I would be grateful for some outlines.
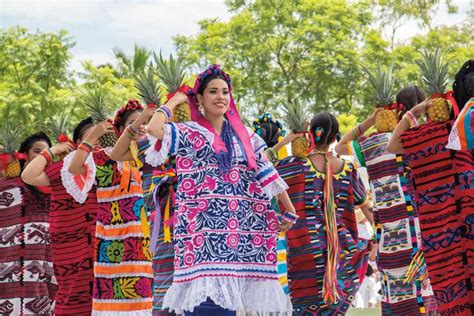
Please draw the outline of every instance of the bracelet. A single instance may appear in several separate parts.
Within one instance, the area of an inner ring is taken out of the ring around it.
[[[300,217],[297,214],[289,212],[284,212],[281,216],[283,220],[285,220],[293,224],[295,224],[297,220]]]
[[[128,125],[128,127],[132,133],[136,135],[141,133],[138,131],[140,130],[136,130],[131,123]]]
[[[269,149],[268,147],[265,151],[266,154],[270,160],[270,161],[274,161],[278,159],[278,154],[271,146]]]
[[[419,125],[418,121],[414,114],[410,111],[407,111],[404,115],[403,117],[408,121],[410,128],[411,128],[415,127]]]
[[[135,140],[136,136],[140,133],[134,129],[130,123],[125,130],[125,132],[127,135],[131,140]]]
[[[352,135],[353,133],[354,140],[358,140],[359,138],[359,136],[356,131],[356,128],[353,128],[352,131]]]
[[[50,152],[45,149],[46,150],[44,150],[39,154],[42,155],[46,160],[48,165],[52,163],[53,160],[50,154]]]
[[[78,150],[82,150],[89,154],[90,153],[93,151],[93,146],[89,143],[85,141],[84,141],[78,146]]]
[[[46,149],[50,155],[51,157],[51,161],[53,162],[57,162],[58,160],[56,155],[52,152],[50,148],[46,148]]]
[[[164,113],[167,119],[170,119],[172,116],[172,112],[170,108],[164,105],[161,106],[161,107],[156,110],[156,112],[160,112]]]

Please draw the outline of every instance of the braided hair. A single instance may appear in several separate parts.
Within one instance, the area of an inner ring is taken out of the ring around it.
[[[455,80],[453,84],[453,88],[454,98],[455,98],[459,108],[461,110],[470,98],[474,97],[474,60],[471,59],[465,62],[464,64],[455,76]]]
[[[339,124],[335,116],[328,112],[323,112],[315,115],[312,119],[310,123],[310,131],[313,135],[315,140],[315,145],[323,146],[327,146],[334,142],[337,138],[339,134]]]

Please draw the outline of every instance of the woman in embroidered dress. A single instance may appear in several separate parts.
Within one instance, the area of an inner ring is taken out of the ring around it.
[[[266,146],[262,139],[243,125],[231,95],[232,87],[229,76],[216,65],[212,65],[197,78],[189,97],[179,92],[153,116],[148,129],[151,146],[147,152],[147,162],[155,166],[161,165],[169,156],[176,155],[176,165],[178,180],[174,221],[175,268],[173,284],[165,295],[163,306],[178,313],[206,315],[206,308],[198,306],[214,303],[232,314],[236,311],[257,312],[291,312],[291,305],[278,280],[276,265],[277,258],[276,251],[278,229],[286,230],[296,218],[293,214],[294,209],[285,191],[287,187],[263,152]],[[166,124],[174,107],[186,101],[190,104],[193,122]],[[278,195],[286,208],[286,219],[279,227],[277,217],[271,206],[271,197]],[[155,146],[158,139],[162,139],[161,149]]]
[[[81,121],[74,130],[72,143],[68,141],[61,142],[52,147],[50,152],[45,151],[30,162],[22,174],[22,179],[27,183],[34,186],[51,186],[50,227],[51,247],[55,274],[58,284],[58,288],[55,298],[54,315],[68,315],[72,312],[76,315],[90,315],[92,310],[93,256],[94,246],[95,224],[97,209],[95,187],[89,191],[85,190],[81,194],[70,190],[67,177],[62,177],[64,161],[56,161],[55,156],[61,153],[74,150],[74,144],[79,145],[94,127],[91,116]],[[74,152],[65,157],[66,162],[71,159]],[[81,180],[80,176],[75,180]]]
[[[337,119],[329,113],[319,113],[311,120],[309,133],[314,136],[315,146],[311,151],[308,158],[303,159],[292,157],[279,161],[276,165],[277,170],[290,188],[288,192],[296,208],[299,219],[287,233],[288,251],[288,270],[290,293],[294,309],[294,315],[342,315],[346,313],[359,287],[359,273],[365,273],[368,256],[368,249],[358,249],[358,232],[354,209],[357,204],[371,222],[371,203],[367,200],[364,186],[352,163],[334,156],[328,149],[336,140],[339,131]]]
[[[98,206],[95,249],[93,303],[93,315],[150,315],[152,307],[152,280],[151,257],[149,249],[149,228],[144,207],[140,172],[132,162],[115,162],[110,157],[111,147],[92,150],[99,137],[114,130],[124,131],[126,126],[135,120],[143,108],[137,100],[131,100],[116,113],[113,124],[105,122],[98,123],[86,139],[80,144],[71,161],[65,161],[65,166],[72,175],[82,175],[86,177],[86,185],[91,185],[95,180]],[[73,180],[71,186],[75,185]]]
[[[173,314],[162,308],[163,299],[166,292],[172,283],[173,276],[174,252],[169,225],[169,218],[173,216],[173,198],[174,192],[171,188],[175,189],[175,164],[172,159],[163,165],[154,172],[154,167],[146,163],[144,153],[150,146],[149,140],[142,132],[141,127],[147,124],[152,115],[155,113],[156,105],[150,103],[145,110],[139,115],[135,121],[126,128],[125,132],[121,135],[113,149],[111,154],[111,158],[116,161],[134,161],[141,168],[142,176],[142,184],[146,210],[152,230],[150,249],[153,254],[153,315],[159,316]]]
[[[0,279],[2,283],[0,290],[0,313],[8,315],[51,315],[53,311],[53,302],[57,286],[54,276],[49,239],[49,195],[40,191],[36,188],[24,183],[18,178],[1,179],[0,190],[0,210],[2,215],[0,222],[0,247],[2,251],[0,258]],[[19,152],[22,156],[20,163],[22,169],[33,159],[43,151],[48,149],[52,145],[49,139],[44,133],[40,132],[26,138],[20,146]]]
[[[456,75],[452,92],[446,93],[446,97],[450,98],[453,108],[451,120],[439,123],[428,122],[418,125],[418,120],[430,105],[430,101],[423,101],[407,112],[397,126],[388,144],[388,150],[395,154],[404,154],[412,171],[415,191],[414,200],[417,204],[425,258],[431,282],[438,305],[438,312],[442,315],[472,315],[474,311],[474,291],[472,287],[474,283],[474,256],[472,244],[474,237],[474,179],[473,174],[474,150],[453,150],[448,147],[449,138],[454,126],[456,116],[474,95],[474,60],[467,61]]]
[[[426,266],[423,258],[422,245],[416,205],[413,201],[413,189],[409,167],[407,162],[403,155],[395,155],[387,152],[387,146],[392,133],[380,133],[376,132],[366,137],[362,135],[375,123],[376,110],[371,116],[346,134],[342,138],[335,148],[337,153],[341,155],[352,155],[358,165],[367,168],[370,184],[375,206],[374,216],[378,248],[377,255],[377,266],[383,277],[383,287],[382,314],[418,315],[431,314],[436,311],[437,306],[427,273]],[[401,106],[404,110],[408,110],[425,99],[425,94],[421,89],[415,86],[409,86],[400,90],[396,97],[397,104]]]

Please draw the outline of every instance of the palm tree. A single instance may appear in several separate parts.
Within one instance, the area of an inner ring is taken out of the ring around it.
[[[152,52],[146,48],[139,46],[135,44],[134,48],[134,52],[133,56],[127,56],[123,50],[117,47],[113,48],[113,52],[115,57],[118,61],[117,70],[117,76],[122,77],[132,78],[142,72],[143,72],[146,67]]]

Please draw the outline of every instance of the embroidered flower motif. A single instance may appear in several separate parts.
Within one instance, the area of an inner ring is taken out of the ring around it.
[[[227,225],[228,229],[233,230],[237,229],[239,227],[239,223],[237,219],[233,218],[230,218],[228,221]]]
[[[114,279],[113,283],[114,299],[124,299],[125,297],[125,295],[122,290],[120,282],[120,279]]]
[[[150,239],[148,238],[144,238],[142,242],[143,252],[146,259],[151,261],[152,259],[152,254],[150,248]]]
[[[264,213],[267,209],[266,205],[263,203],[257,202],[253,204],[253,211],[256,213],[260,214]]]
[[[249,193],[252,195],[256,193],[258,194],[262,192],[262,190],[260,186],[256,183],[251,183],[249,186]]]
[[[193,149],[198,150],[202,148],[205,144],[205,139],[200,133],[196,131],[197,132],[193,132],[188,135],[188,139],[192,142],[193,148]]]
[[[185,179],[181,182],[180,187],[181,190],[188,195],[191,195],[196,194],[197,190],[196,189],[194,180],[192,179],[186,178],[188,179]]]
[[[116,263],[121,262],[122,258],[124,254],[124,248],[125,248],[122,242],[116,240],[111,243],[109,247],[107,247],[107,255],[111,262],[115,262]]]
[[[179,268],[180,267],[180,263],[181,261],[179,257],[177,255],[174,260],[174,266],[175,268]]]
[[[186,253],[184,256],[184,261],[185,265],[189,266],[194,264],[195,256],[193,253]]]
[[[196,228],[196,222],[193,221],[187,225],[187,230],[189,234],[191,234],[195,232]]]
[[[269,252],[266,256],[266,261],[270,263],[276,263],[276,261],[277,257],[275,253],[271,252]]]
[[[238,234],[232,233],[227,236],[227,245],[231,248],[236,249],[239,243],[239,238]]]
[[[272,236],[272,237],[265,239],[265,247],[270,251],[274,248],[275,248],[277,244],[276,237],[277,236]]]
[[[191,159],[184,157],[177,157],[176,161],[178,169],[189,169],[192,167],[193,163]]]
[[[199,247],[204,244],[204,235],[202,234],[198,234],[193,237],[193,243],[196,248],[200,248]]]
[[[120,278],[120,286],[123,293],[125,297],[131,299],[140,298],[140,297],[137,293],[135,287],[136,284],[140,278],[138,277],[123,277],[125,278]]]
[[[235,184],[239,182],[240,180],[240,175],[238,170],[237,169],[233,169],[228,172],[228,173],[223,175],[224,182],[225,181],[229,183],[234,184]]]
[[[229,210],[233,212],[237,211],[239,206],[239,204],[238,200],[233,200],[229,201]]]
[[[209,189],[211,191],[215,190],[216,186],[216,180],[211,177],[207,176],[206,175],[204,181],[203,185],[203,189]]]
[[[151,289],[152,288],[151,279],[149,278],[140,278],[135,285],[135,292],[139,295],[144,298],[146,297],[150,297],[152,296]]]
[[[262,236],[263,235],[258,234],[254,235],[254,236],[252,240],[252,245],[256,246],[257,247],[261,247],[259,246],[263,245],[264,240]]]

